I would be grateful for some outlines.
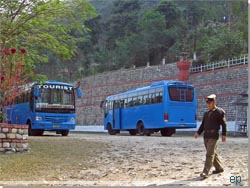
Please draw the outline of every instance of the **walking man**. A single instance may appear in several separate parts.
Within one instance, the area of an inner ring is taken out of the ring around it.
[[[226,123],[225,112],[223,109],[216,106],[216,96],[215,94],[211,94],[205,98],[207,103],[208,111],[204,113],[203,119],[201,124],[198,130],[194,136],[196,140],[202,133],[204,130],[204,143],[206,150],[206,158],[203,171],[200,175],[201,177],[206,178],[208,177],[209,172],[213,165],[216,169],[211,173],[216,174],[224,172],[224,170],[218,157],[217,151],[217,145],[218,143],[220,126],[222,126],[222,142],[226,142],[226,136],[227,130]]]

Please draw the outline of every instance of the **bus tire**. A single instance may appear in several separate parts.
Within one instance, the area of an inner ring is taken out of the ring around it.
[[[141,136],[143,136],[145,133],[145,129],[144,128],[143,121],[142,123],[141,121],[137,123],[137,133]]]
[[[144,132],[145,135],[147,136],[151,136],[151,131],[149,129],[145,129]]]
[[[29,121],[27,121],[28,129],[28,136],[33,136],[33,133],[32,135],[33,132],[32,133],[31,122]]]
[[[137,130],[133,129],[134,130],[129,130],[129,134],[133,136],[137,134]]]
[[[116,135],[116,131],[112,129],[112,127],[110,123],[107,125],[108,134],[109,133],[111,135]]]
[[[173,128],[163,128],[165,129],[161,129],[161,135],[164,136],[169,136],[167,137],[173,136],[171,135],[175,133],[175,129]]]
[[[44,130],[36,129],[38,130],[32,130],[32,134],[35,136],[42,136],[44,132]]]
[[[62,130],[61,133],[62,136],[68,136],[69,132],[69,130]]]
[[[31,122],[29,121],[27,121],[28,129],[28,136],[42,136],[44,132],[44,130],[36,129],[32,129],[31,124]]]

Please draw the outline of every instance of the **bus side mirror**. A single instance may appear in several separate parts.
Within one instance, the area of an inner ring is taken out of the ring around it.
[[[80,88],[77,88],[77,94],[78,98],[81,98],[82,96],[82,92]]]
[[[101,101],[100,105],[100,109],[101,107],[103,110],[104,105],[104,101]]]
[[[35,98],[37,98],[39,94],[38,89],[39,88],[34,88],[34,94]]]

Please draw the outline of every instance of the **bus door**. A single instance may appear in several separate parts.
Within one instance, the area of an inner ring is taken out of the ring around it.
[[[118,101],[114,100],[116,101],[113,101],[113,127],[111,128],[116,129],[120,129],[121,127],[121,103],[118,99]]]

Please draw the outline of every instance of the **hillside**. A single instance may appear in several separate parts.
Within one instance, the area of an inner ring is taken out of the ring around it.
[[[186,52],[194,64],[208,63],[212,61],[217,61],[223,59],[227,59],[247,52],[247,1],[229,1],[225,0],[217,1],[179,1],[157,0],[91,0],[90,2],[96,9],[97,16],[83,22],[84,26],[90,29],[84,36],[84,40],[77,43],[77,51],[72,59],[65,61],[57,57],[51,56],[47,64],[39,63],[36,67],[38,73],[46,74],[49,79],[55,79],[65,81],[72,81],[84,77],[102,72],[124,68],[145,66],[148,62],[152,65],[160,64],[164,57],[166,63],[175,62],[181,52]]]

